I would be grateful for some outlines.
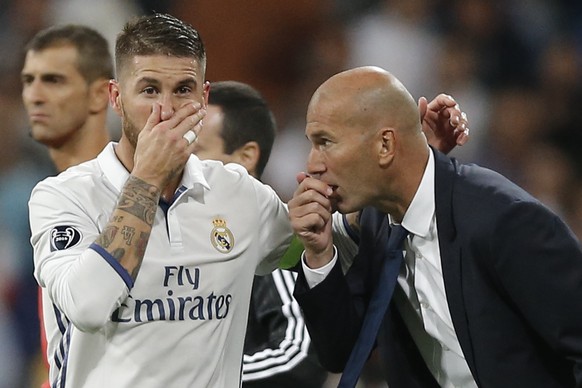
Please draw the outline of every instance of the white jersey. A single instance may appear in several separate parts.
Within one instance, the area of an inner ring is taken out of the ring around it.
[[[42,287],[44,317],[47,334],[51,387],[117,388],[202,387],[240,387],[243,346],[253,274],[268,273],[276,267],[292,236],[286,207],[271,188],[250,177],[243,167],[190,158],[185,168],[180,188],[170,206],[159,206],[141,268],[134,283],[125,269],[94,242],[107,224],[129,174],[116,157],[111,142],[98,157],[39,183],[33,191],[29,204],[36,279]]]

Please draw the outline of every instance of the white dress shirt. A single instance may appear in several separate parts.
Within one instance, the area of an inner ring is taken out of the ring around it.
[[[434,177],[434,155],[430,152],[429,160],[417,192],[404,216],[402,224],[409,232],[404,244],[405,250],[404,260],[398,280],[399,287],[395,290],[395,301],[407,327],[429,369],[441,387],[447,388],[460,387],[477,387],[469,369],[453,326],[446,297],[438,238],[435,208]]]

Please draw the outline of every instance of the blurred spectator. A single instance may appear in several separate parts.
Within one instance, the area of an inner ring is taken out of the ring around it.
[[[572,160],[578,170],[582,173],[582,156],[579,151],[582,144],[582,132],[579,127],[582,120],[582,110],[578,104],[582,98],[582,50],[578,50],[572,39],[560,35],[555,37],[544,49],[541,56],[538,68],[540,95],[547,107],[543,114],[546,127],[546,138],[555,142]]]
[[[278,119],[280,131],[275,140],[271,157],[263,176],[264,181],[274,187],[282,199],[286,201],[290,199],[297,185],[295,177],[298,172],[304,170],[310,145],[305,136],[305,118],[306,108],[313,92],[317,87],[330,76],[346,68],[347,54],[344,26],[340,19],[330,18],[329,22],[321,24],[305,47],[299,62],[299,69],[302,75],[301,81],[289,88],[285,102],[279,109]]]
[[[518,184],[523,185],[523,167],[527,152],[534,142],[544,133],[543,116],[545,111],[543,102],[534,89],[519,87],[498,89],[492,96],[491,110],[494,114],[490,121],[486,141],[474,161],[501,173]]]
[[[466,145],[454,149],[451,154],[464,162],[470,162],[475,161],[480,151],[485,145],[491,112],[490,101],[490,92],[479,79],[478,72],[479,61],[478,54],[471,42],[462,36],[449,34],[443,36],[443,43],[436,62],[438,90],[452,95],[469,117],[470,134],[471,138]]]
[[[575,178],[575,171],[569,158],[558,148],[548,142],[542,141],[534,141],[528,148],[523,163],[523,187],[530,193],[554,211],[563,218],[567,218],[566,203],[568,194]]]
[[[0,49],[3,54],[0,58],[0,69],[19,73],[20,67],[22,47],[34,33],[45,26],[48,20],[46,16],[50,9],[51,1],[43,0],[17,1],[19,0],[7,0],[0,3]],[[18,81],[19,77],[15,79]]]
[[[348,31],[349,52],[348,67],[352,67],[368,65],[376,65],[387,69],[403,82],[415,99],[425,95],[436,95],[437,91],[433,76],[437,55],[441,50],[440,36],[434,28],[434,8],[435,2],[428,0],[384,0],[380,5],[380,9],[375,9],[359,18],[354,20]]]
[[[60,24],[73,23],[86,25],[95,29],[103,35],[110,43],[110,51],[114,52],[114,43],[117,35],[121,30],[126,21],[133,17],[142,13],[142,9],[137,5],[135,0],[102,0],[98,1],[90,0],[51,0],[52,4],[49,14],[48,24]]]
[[[479,65],[478,72],[480,80],[490,88],[504,87],[508,85],[531,85],[535,71],[535,67],[536,53],[533,47],[528,46],[528,42],[515,27],[514,19],[511,19],[507,2],[500,0],[456,0],[451,7],[444,8],[451,13],[445,13],[444,18],[441,23],[445,29],[454,34],[465,37],[471,43],[479,56]]]
[[[261,91],[267,101],[272,107],[276,117],[281,117],[278,108],[288,102],[287,91],[301,80],[302,76],[297,67],[298,59],[304,54],[305,46],[312,38],[316,30],[325,23],[332,6],[331,0],[300,0],[292,1],[254,0],[250,2],[235,0],[199,0],[194,3],[189,1],[175,1],[171,8],[173,13],[191,24],[199,31],[207,49],[208,61],[207,79],[211,80],[224,79],[231,79],[251,84]]]

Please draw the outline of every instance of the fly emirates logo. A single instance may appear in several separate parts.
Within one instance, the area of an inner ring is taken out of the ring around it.
[[[200,269],[181,266],[164,266],[163,286],[167,296],[159,299],[135,299],[130,295],[119,308],[112,313],[112,321],[123,323],[135,322],[189,320],[220,320],[227,317],[232,298],[232,294],[220,295],[211,292],[206,296],[196,295],[200,285]],[[176,290],[180,290],[179,295],[174,295]]]

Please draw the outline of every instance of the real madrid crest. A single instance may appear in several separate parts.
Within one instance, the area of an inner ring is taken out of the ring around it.
[[[226,221],[222,219],[217,218],[212,221],[214,226],[211,232],[210,237],[211,242],[215,249],[222,253],[227,253],[231,251],[234,246],[234,237],[232,233],[226,225]]]

